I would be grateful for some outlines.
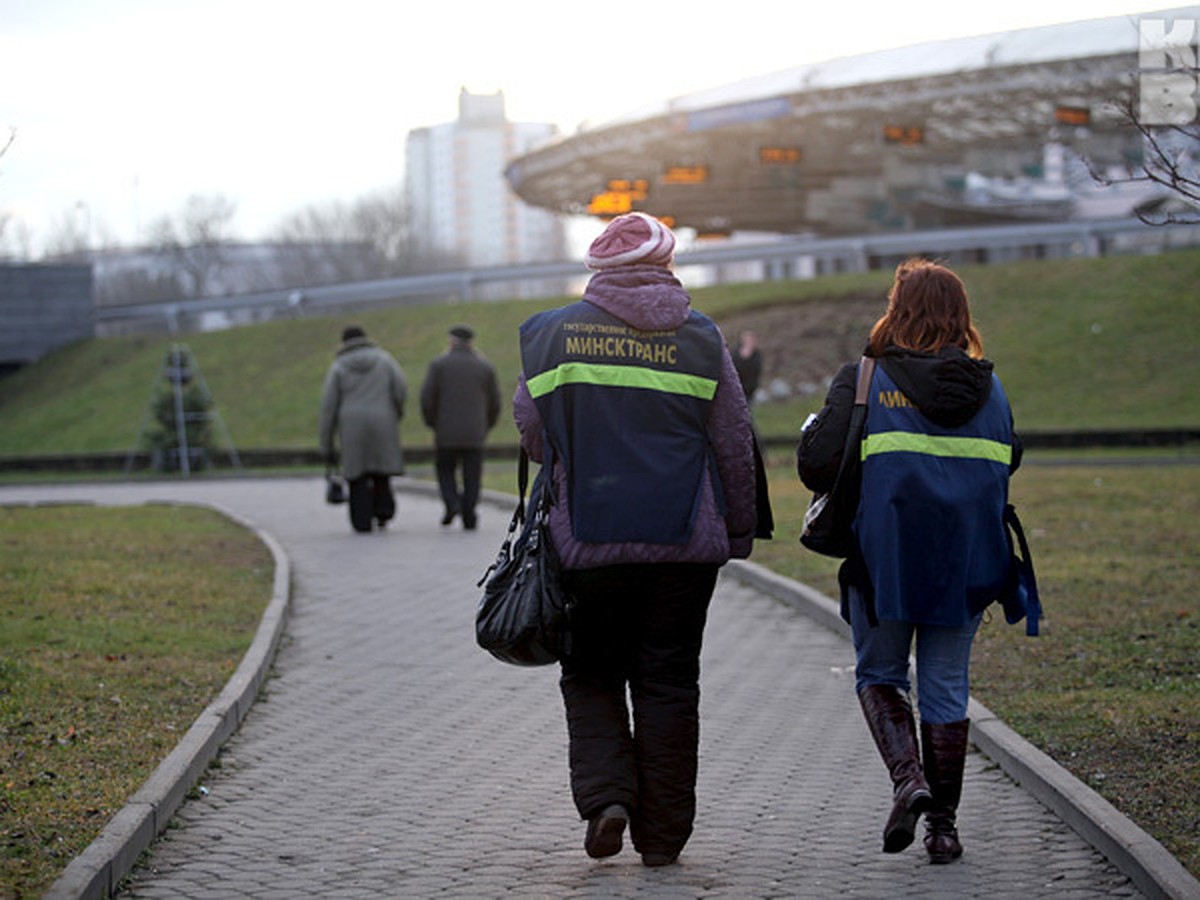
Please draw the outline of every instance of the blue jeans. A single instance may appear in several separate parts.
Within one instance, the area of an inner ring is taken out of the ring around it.
[[[862,594],[851,587],[849,594],[849,604],[853,641],[856,653],[856,691],[860,692],[869,685],[881,684],[892,685],[906,692],[910,691],[909,658],[915,636],[918,710],[922,721],[934,724],[957,722],[966,718],[969,695],[969,665],[972,643],[983,614],[976,615],[966,626],[960,628],[916,624],[909,622],[880,620],[875,627],[870,626]]]

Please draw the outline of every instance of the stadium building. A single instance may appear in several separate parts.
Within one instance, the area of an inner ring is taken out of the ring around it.
[[[1165,189],[1128,177],[1143,162],[1144,139],[1127,114],[1139,88],[1139,34],[1147,19],[1159,33],[1190,35],[1192,60],[1200,5],[1132,16],[1113,17],[911,46],[803,66],[672,99],[557,140],[512,160],[504,173],[513,190],[528,203],[564,214],[609,216],[640,209],[703,236],[747,232],[828,236],[1022,222],[1049,222],[1124,217],[1164,200]],[[1193,144],[1179,148],[1195,163],[1198,152]]]

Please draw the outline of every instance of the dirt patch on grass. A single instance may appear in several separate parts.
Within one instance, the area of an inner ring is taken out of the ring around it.
[[[770,379],[781,379],[791,386],[807,385],[823,387],[844,362],[855,359],[861,354],[871,327],[887,307],[885,299],[874,293],[863,293],[757,308],[721,318],[719,324],[731,345],[736,345],[739,333],[749,329],[757,334],[764,359],[764,371]]]

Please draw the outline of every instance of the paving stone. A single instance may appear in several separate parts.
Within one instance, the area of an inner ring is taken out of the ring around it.
[[[584,827],[571,804],[567,779],[565,726],[555,667],[523,669],[499,663],[474,645],[475,583],[496,553],[509,515],[488,513],[474,533],[437,525],[441,505],[428,493],[400,493],[397,520],[383,534],[352,534],[343,508],[323,504],[320,478],[285,478],[0,488],[0,502],[85,498],[106,504],[155,500],[216,503],[263,528],[285,549],[292,567],[292,609],[270,678],[240,728],[202,779],[209,792],[186,801],[124,891],[128,898],[327,897],[781,898],[826,897],[1137,897],[1130,880],[984,756],[968,754],[960,824],[966,854],[956,865],[928,866],[920,840],[901,855],[880,853],[882,826],[890,807],[890,786],[854,697],[848,640],[763,593],[723,573],[712,606],[702,659],[701,754],[696,831],[677,866],[647,870],[628,846],[618,857],[595,862],[581,849]]]

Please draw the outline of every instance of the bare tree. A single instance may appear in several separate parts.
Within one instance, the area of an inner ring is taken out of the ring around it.
[[[12,262],[30,259],[32,239],[28,228],[13,218],[11,214],[0,212],[0,262]]]
[[[220,195],[191,195],[185,203],[184,210],[178,218],[164,216],[152,223],[149,230],[152,244],[168,257],[181,274],[181,287],[186,297],[204,297],[215,293],[221,272],[226,266],[226,247],[232,240],[232,222],[236,212],[236,203]]]
[[[379,278],[380,267],[370,243],[355,227],[353,209],[342,203],[335,202],[322,205],[311,205],[288,215],[275,229],[272,238],[280,244],[279,251],[281,287],[306,286]]]
[[[1140,133],[1143,149],[1142,160],[1127,167],[1125,175],[1115,175],[1099,172],[1089,161],[1088,166],[1093,178],[1100,184],[1140,183],[1160,186],[1176,199],[1172,204],[1168,196],[1150,206],[1134,210],[1139,219],[1151,225],[1180,224],[1200,224],[1200,122],[1183,125],[1147,125],[1139,117],[1138,110],[1131,101],[1121,106],[1121,115]]]
[[[152,267],[122,269],[97,277],[95,282],[96,302],[100,307],[126,303],[152,303],[176,300],[183,294],[178,273],[171,271],[157,270]]]
[[[21,236],[17,235],[13,218],[10,213],[0,211],[0,261],[26,258],[28,254],[28,234],[24,236],[24,250],[18,245]],[[8,136],[0,148],[0,159],[4,156],[12,145],[16,137],[16,129],[10,127]]]
[[[359,198],[354,205],[351,214],[354,232],[363,240],[369,243],[380,266],[382,276],[391,276],[403,274],[413,269],[408,211],[401,188],[377,191]]]
[[[82,263],[88,261],[90,249],[89,223],[78,215],[75,207],[61,213],[52,220],[43,243],[43,256],[49,260],[64,263]]]
[[[271,237],[282,244],[281,254],[285,262],[282,277],[288,282],[278,286],[289,287],[383,278],[455,267],[460,262],[443,254],[423,252],[413,233],[402,189],[394,187],[382,189],[363,196],[349,204],[337,202],[307,207],[292,213],[280,222]]]
[[[1151,206],[1137,210],[1138,217],[1149,224],[1200,223],[1200,112],[1197,107],[1196,93],[1200,78],[1195,41],[1196,21],[1176,18],[1170,25],[1163,19],[1148,19],[1140,27],[1139,69],[1136,80],[1136,97],[1132,90],[1117,106],[1119,115],[1140,134],[1143,151],[1141,160],[1127,168],[1127,174],[1119,176],[1101,174],[1089,163],[1093,177],[1102,184],[1129,183],[1148,183],[1165,189],[1167,196]]]

